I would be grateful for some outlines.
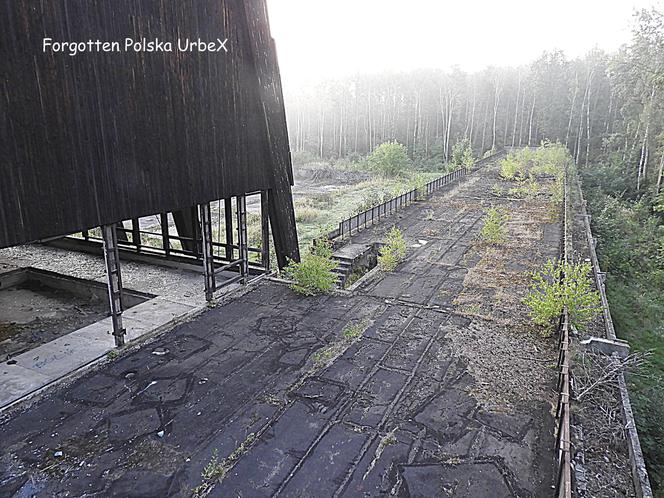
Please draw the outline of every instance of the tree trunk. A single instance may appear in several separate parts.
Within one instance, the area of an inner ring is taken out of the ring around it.
[[[450,146],[450,141],[451,125],[452,119],[453,103],[454,97],[451,90],[448,90],[447,111],[447,115],[446,138],[446,149],[445,154],[446,162],[450,161],[449,160]]]
[[[519,127],[519,139],[518,143],[520,147],[523,143],[523,139],[524,125],[525,117],[526,93],[527,93],[524,89],[524,91],[522,94],[521,113],[521,117]]]
[[[586,104],[586,100],[588,95],[588,82],[587,80],[583,99],[582,99],[577,138],[577,143],[575,151],[575,163],[579,166],[581,145],[583,137],[583,132],[584,112]]]
[[[323,108],[321,112],[320,118],[319,131],[319,156],[322,160],[324,156],[324,133],[325,113],[325,109]]]
[[[591,142],[591,114],[590,110],[591,104],[591,90],[592,80],[594,76],[594,69],[589,78],[588,89],[588,93],[586,113],[586,126],[587,130],[586,137],[586,150],[585,165],[587,169],[589,161]]]
[[[536,94],[534,91],[533,98],[530,114],[529,122],[529,126],[528,145],[530,148],[532,140],[532,136],[533,118],[536,100]]]
[[[512,147],[516,146],[515,145],[516,134],[518,117],[519,113],[519,102],[521,87],[521,75],[519,72],[518,78],[517,95],[516,93],[515,106],[514,119],[512,139]]]
[[[487,125],[488,106],[488,102],[485,102],[484,110],[484,114],[482,132],[482,137],[481,154],[484,154],[485,148],[486,124]]]
[[[571,103],[569,117],[567,130],[566,134],[565,145],[566,149],[568,147],[571,130],[574,109],[578,92],[578,73],[575,73],[575,82],[573,98]]]
[[[473,147],[474,139],[474,125],[475,121],[476,101],[476,87],[477,86],[473,85],[473,100],[471,116],[470,135],[471,148]]]
[[[492,141],[492,145],[491,149],[494,150],[496,145],[496,128],[497,112],[499,104],[501,91],[500,86],[498,79],[497,78],[495,84],[494,99],[493,120]]]
[[[661,190],[664,172],[664,148],[660,160],[659,169],[657,182],[656,191],[657,195],[661,194]]]

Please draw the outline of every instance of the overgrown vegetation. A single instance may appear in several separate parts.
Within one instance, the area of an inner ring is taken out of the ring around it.
[[[385,176],[392,177],[402,175],[411,167],[411,162],[408,156],[407,150],[405,146],[395,141],[380,144],[367,158],[367,163],[371,169]]]
[[[549,329],[555,326],[565,307],[567,308],[571,324],[581,330],[601,312],[599,293],[593,290],[591,276],[592,266],[588,263],[572,263],[549,260],[541,270],[533,273],[530,292],[523,301],[530,309],[530,315],[534,323]]]
[[[327,293],[333,289],[336,281],[336,276],[333,271],[337,265],[332,259],[332,250],[328,243],[320,242],[313,246],[311,252],[303,256],[301,262],[291,262],[284,271],[285,276],[294,281],[290,287],[297,293],[308,296],[312,296]]]
[[[228,471],[237,461],[241,456],[245,454],[255,439],[255,434],[251,433],[246,438],[227,458],[219,461],[217,449],[213,450],[211,459],[201,472],[202,483],[191,491],[194,498],[202,498],[206,496],[213,490],[214,486],[222,480],[226,475]]]
[[[464,139],[457,141],[452,148],[452,156],[451,163],[457,167],[461,167],[472,168],[475,162],[471,144],[469,139],[465,138]]]
[[[634,186],[632,176],[620,173],[626,170],[622,158],[609,154],[590,167],[581,169],[584,182],[584,192],[589,203],[593,232],[598,241],[597,248],[602,270],[607,272],[607,294],[617,335],[628,341],[634,351],[651,353],[636,375],[629,375],[630,393],[636,417],[641,442],[653,487],[664,495],[664,428],[661,422],[664,417],[664,216],[658,209],[658,195],[639,195]]]
[[[664,287],[661,276],[663,267],[664,175],[664,14],[656,7],[636,12],[632,40],[612,54],[595,48],[584,56],[570,60],[561,51],[550,51],[520,69],[496,67],[470,74],[462,71],[419,71],[396,76],[392,74],[353,75],[335,85],[335,97],[329,98],[329,86],[322,85],[303,98],[300,92],[286,98],[295,110],[288,115],[294,149],[307,150],[319,161],[335,160],[357,165],[356,156],[370,154],[379,142],[396,139],[404,144],[412,164],[426,171],[440,171],[445,164],[458,163],[460,155],[453,150],[458,138],[468,138],[475,154],[482,157],[503,146],[532,146],[547,137],[565,146],[545,147],[551,160],[541,163],[539,153],[531,150],[509,155],[501,166],[502,182],[491,189],[496,197],[544,198],[542,175],[554,175],[556,180],[549,192],[551,217],[558,216],[563,194],[562,179],[568,149],[583,177],[602,269],[608,272],[607,289],[618,336],[630,340],[633,349],[654,350],[651,360],[638,377],[631,377],[631,391],[651,480],[658,493],[664,494],[664,388]],[[528,181],[532,173],[538,184]]]
[[[363,334],[367,327],[367,325],[363,323],[355,323],[347,326],[343,331],[343,336],[345,340],[349,341],[353,341],[360,337]]]
[[[506,226],[509,216],[502,210],[493,207],[488,209],[484,219],[484,224],[481,229],[479,235],[481,240],[485,243],[492,245],[501,245],[507,241],[507,230]]]
[[[314,366],[320,368],[330,363],[335,358],[344,352],[348,347],[351,344],[361,337],[369,326],[369,322],[357,322],[355,323],[350,323],[342,330],[342,340],[338,340],[327,346],[322,348],[314,353],[313,357]]]
[[[566,166],[571,165],[571,158],[567,150],[561,143],[557,142],[553,143],[548,141],[543,141],[539,147],[534,148],[526,147],[510,153],[503,159],[499,163],[501,177],[510,181],[519,182],[532,181],[536,175],[549,175],[559,180],[563,178]]]
[[[117,349],[110,349],[106,354],[106,356],[109,361],[113,361],[119,358],[120,356],[120,351]]]
[[[425,172],[409,169],[403,175],[392,177],[387,177],[371,172],[374,176],[370,179],[347,185],[343,185],[326,192],[309,194],[305,199],[300,198],[295,201],[295,208],[298,232],[301,247],[308,247],[314,239],[319,237],[322,233],[331,231],[339,221],[364,211],[387,200],[402,194],[420,184],[424,184],[442,175],[442,173],[430,172]]]
[[[393,227],[388,233],[383,246],[379,249],[378,264],[379,268],[385,272],[390,272],[395,270],[399,263],[401,263],[406,257],[407,246],[403,234],[399,228]]]

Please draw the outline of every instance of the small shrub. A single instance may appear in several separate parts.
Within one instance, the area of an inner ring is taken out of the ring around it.
[[[360,203],[354,210],[353,214],[359,214],[365,211],[367,211],[383,202],[383,196],[378,192],[374,191],[369,193],[364,197]]]
[[[491,188],[491,193],[496,197],[502,197],[504,194],[504,188],[498,184],[494,184]]]
[[[367,163],[370,168],[386,176],[398,176],[404,174],[411,166],[406,147],[395,141],[393,142],[386,142],[378,146],[367,159]]]
[[[248,243],[250,247],[255,247],[257,248],[262,246],[262,230],[261,217],[259,213],[247,213],[247,227]]]
[[[480,232],[480,239],[484,242],[493,245],[499,245],[505,243],[507,239],[507,233],[506,224],[509,218],[507,214],[500,210],[495,208],[490,208],[487,212],[484,218],[484,224]]]
[[[561,206],[564,200],[564,179],[560,176],[554,183],[551,187],[551,195],[552,203],[556,206]]]
[[[542,270],[533,273],[530,293],[525,297],[524,302],[530,309],[530,315],[534,323],[546,327],[551,327],[560,316],[566,305],[571,323],[581,330],[601,312],[599,293],[592,289],[592,282],[590,278],[591,267],[590,263],[576,263],[556,262],[549,260]]]
[[[519,199],[531,199],[535,197],[539,192],[540,184],[531,176],[525,181],[521,182],[519,186],[508,190],[508,196]]]
[[[461,167],[471,168],[474,164],[474,160],[472,148],[469,139],[463,139],[456,142],[452,149],[452,158],[451,162],[456,166]]]
[[[378,259],[378,264],[381,270],[388,272],[394,271],[400,262],[401,262],[405,259],[407,248],[406,242],[400,229],[393,227],[388,233],[384,244],[380,249]]]
[[[331,258],[332,251],[328,244],[318,242],[314,247],[311,253],[305,255],[299,263],[291,262],[284,272],[286,277],[294,281],[290,288],[302,295],[312,296],[326,293],[332,290],[336,282],[336,276],[333,271],[337,265]]]
[[[416,200],[426,200],[426,186],[427,182],[425,176],[421,174],[417,174],[410,182],[410,188],[416,190]]]
[[[520,167],[519,163],[517,159],[513,154],[509,154],[505,159],[501,160],[500,165],[500,176],[505,179],[511,181],[515,180],[520,173]]]

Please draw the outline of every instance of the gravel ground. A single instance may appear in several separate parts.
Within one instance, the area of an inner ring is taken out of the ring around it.
[[[123,286],[128,289],[171,298],[187,304],[199,305],[204,303],[203,289],[204,285],[202,273],[188,270],[182,270],[130,261],[122,261]],[[0,250],[0,263],[21,267],[32,267],[51,271],[74,277],[102,282],[107,282],[103,257],[89,254],[39,245],[23,245]]]

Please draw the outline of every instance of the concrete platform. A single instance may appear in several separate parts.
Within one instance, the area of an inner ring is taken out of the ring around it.
[[[555,473],[552,404],[557,372],[547,366],[557,358],[556,342],[530,330],[521,300],[527,289],[522,274],[557,253],[558,248],[545,243],[539,224],[524,225],[523,220],[537,217],[543,206],[520,201],[510,205],[513,224],[510,247],[488,252],[475,244],[487,206],[500,202],[490,194],[492,184],[501,181],[496,170],[484,170],[456,188],[405,210],[397,218],[363,231],[352,242],[364,245],[381,241],[396,220],[409,246],[406,260],[392,273],[371,272],[349,293],[304,298],[295,294],[285,285],[269,281],[248,290],[246,294],[210,310],[44,397],[26,410],[11,412],[0,424],[0,496],[76,496],[345,497],[416,496],[423,497],[550,496]],[[25,383],[40,382],[42,372],[21,365],[28,373]],[[153,309],[142,307],[134,323],[152,320]],[[527,269],[510,269],[507,260],[523,261]]]
[[[108,351],[115,350],[111,319],[107,318],[77,330],[12,358],[10,362],[5,362],[0,365],[0,412],[12,406],[17,402],[37,393],[77,371],[105,358]],[[149,335],[158,333],[193,316],[204,308],[176,302],[160,296],[133,307],[123,313],[123,323],[127,331],[126,339],[128,344]]]

